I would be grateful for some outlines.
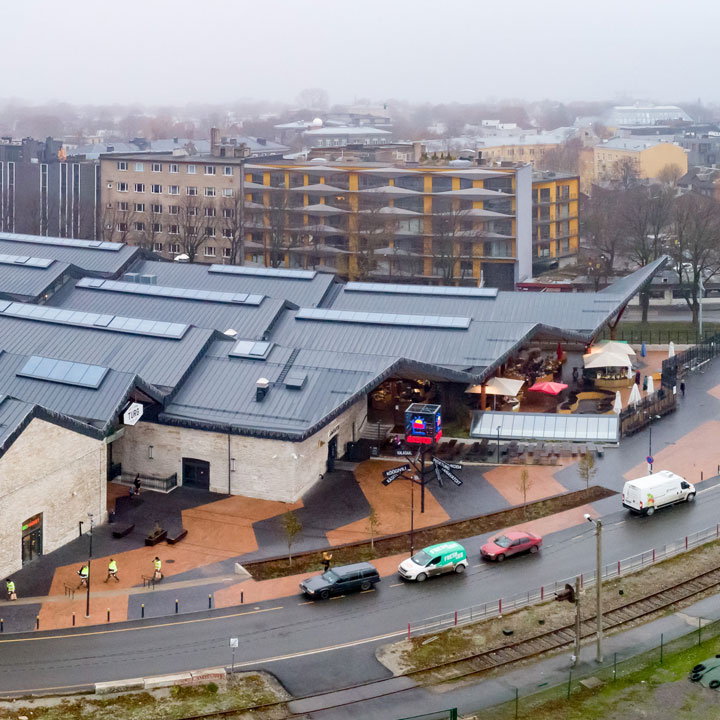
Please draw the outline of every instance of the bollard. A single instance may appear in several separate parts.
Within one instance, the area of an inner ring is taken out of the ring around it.
[[[72,626],[74,627],[76,624],[76,619],[75,612],[73,612],[72,615]]]
[[[178,614],[179,604],[179,602],[177,598],[175,601],[175,614]]]
[[[540,592],[540,596],[541,602],[544,598],[544,586],[541,586]]]
[[[4,632],[4,619],[2,618],[0,618],[0,633]]]
[[[499,609],[498,616],[501,617],[502,615],[502,601],[500,598],[498,601],[498,611]]]
[[[660,654],[660,664],[664,663],[663,662],[663,658],[664,640],[664,635],[665,634],[661,633]]]
[[[412,638],[411,637],[411,626],[409,622],[408,624],[408,639]]]
[[[581,588],[585,587],[584,586],[584,578],[583,574],[581,574],[580,579]]]
[[[704,471],[701,470],[700,474],[701,476],[700,481],[701,479],[701,483],[703,481],[704,477]]]
[[[208,596],[208,609],[211,609],[212,607],[212,596],[210,593]]]
[[[615,651],[614,655],[613,666],[613,680],[616,680],[616,674],[617,658],[617,654]]]
[[[655,560],[655,550],[653,547],[652,554],[652,561],[654,564]]]
[[[108,608],[107,611],[107,621],[109,624],[110,620],[110,608]]]
[[[241,591],[241,604],[245,603],[244,602],[244,591]]]
[[[141,604],[141,618],[144,618],[145,616],[145,605],[143,604]]]
[[[619,577],[621,574],[621,561],[618,561],[617,566],[617,573]]]
[[[36,629],[39,630],[39,615],[37,615],[36,618]]]
[[[688,547],[688,536],[685,536],[685,548],[687,551]]]
[[[458,614],[457,609],[454,613],[454,625],[457,626],[458,622]]]

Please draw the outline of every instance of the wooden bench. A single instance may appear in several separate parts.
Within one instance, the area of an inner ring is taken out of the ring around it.
[[[167,536],[167,543],[173,545],[179,542],[185,538],[188,533],[188,529],[182,528],[178,533],[172,536]]]
[[[114,528],[112,534],[114,538],[121,538],[125,537],[132,532],[136,524],[127,524],[125,525],[119,525]]]
[[[163,530],[158,533],[153,533],[149,535],[145,538],[145,546],[154,546],[165,540],[167,537],[167,530]]]

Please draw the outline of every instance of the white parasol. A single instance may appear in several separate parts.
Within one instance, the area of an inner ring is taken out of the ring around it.
[[[641,401],[641,396],[639,386],[635,383],[633,383],[632,389],[630,393],[628,404],[630,405],[634,405]]]
[[[615,398],[613,406],[613,410],[616,414],[620,414],[622,410],[622,403],[621,394],[619,390],[615,393]]]

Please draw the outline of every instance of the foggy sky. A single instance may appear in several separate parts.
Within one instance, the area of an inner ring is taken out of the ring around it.
[[[228,102],[242,98],[293,101],[302,88],[325,87],[332,103],[351,102],[357,98],[442,102],[469,102],[508,98],[573,100],[638,99],[717,102],[720,96],[716,73],[720,3],[715,0],[602,0],[294,0],[122,0],[71,0],[62,4],[45,0],[4,0],[0,16],[1,34],[0,98],[102,104],[135,102],[179,105],[191,102]]]

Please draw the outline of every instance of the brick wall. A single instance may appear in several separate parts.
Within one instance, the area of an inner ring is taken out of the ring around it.
[[[34,419],[0,459],[0,579],[20,569],[22,563],[21,544],[23,521],[39,513],[43,513],[43,554],[51,552],[78,536],[78,521],[84,521],[86,530],[88,521],[87,512],[93,512],[97,524],[106,521],[106,445],[99,441],[39,419]]]

